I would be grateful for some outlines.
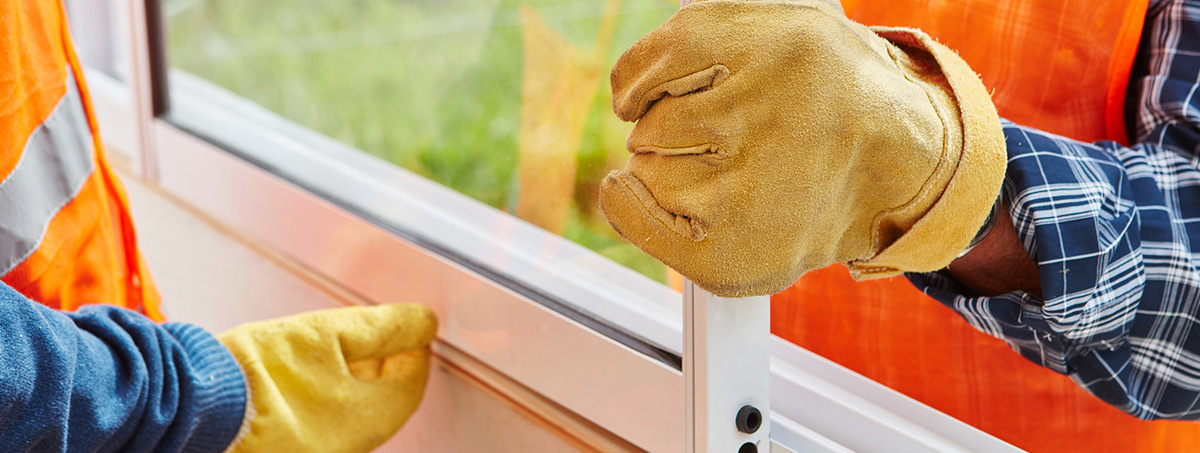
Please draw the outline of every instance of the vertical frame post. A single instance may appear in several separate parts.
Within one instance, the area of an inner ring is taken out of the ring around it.
[[[141,177],[157,184],[159,179],[156,143],[154,124],[158,115],[164,112],[166,107],[165,70],[165,37],[163,33],[160,0],[125,0],[128,9],[130,33],[128,57],[130,66],[128,81],[133,109],[140,167],[138,171]]]
[[[745,453],[770,451],[769,428],[770,297],[766,296],[734,299],[718,297],[684,280],[683,371],[685,393],[685,452],[732,452]]]
[[[684,451],[689,453],[702,452],[730,452],[747,453],[770,452],[770,444],[770,296],[735,298],[718,297],[685,279],[683,285]],[[679,0],[679,8],[689,5],[692,0]]]
[[[685,279],[683,286],[684,309],[683,332],[683,375],[685,383],[685,452],[728,452],[749,453],[771,451],[769,390],[770,376],[770,297],[766,296],[732,299],[715,296]],[[680,0],[680,8],[687,6],[692,0]]]

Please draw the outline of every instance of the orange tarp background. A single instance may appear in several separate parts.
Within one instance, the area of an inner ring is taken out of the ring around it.
[[[1066,377],[1030,363],[996,339],[970,328],[956,313],[920,293],[902,278],[855,283],[841,264],[807,274],[790,289],[772,297],[772,332],[1021,448],[1037,452],[1080,451],[1200,451],[1200,423],[1139,421],[1087,394]],[[1115,139],[1126,142],[1121,117],[1125,88],[1144,17],[1146,2],[1096,2],[1049,0],[992,1],[844,0],[849,17],[869,25],[918,26],[960,53],[992,89],[1000,114],[1017,122],[1083,140]]]

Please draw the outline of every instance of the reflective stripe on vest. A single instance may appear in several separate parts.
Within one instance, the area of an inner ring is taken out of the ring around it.
[[[66,91],[49,116],[30,134],[19,161],[6,178],[0,182],[0,213],[6,213],[0,219],[0,275],[5,275],[27,258],[37,249],[50,222],[61,209],[74,198],[95,168],[93,140],[73,73],[66,70]]]

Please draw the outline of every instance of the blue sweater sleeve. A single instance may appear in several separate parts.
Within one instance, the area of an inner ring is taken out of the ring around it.
[[[196,326],[178,323],[157,324],[134,312],[109,306],[87,306],[74,313],[59,312],[34,303],[7,286],[0,283],[0,397],[0,452],[102,451],[222,451],[233,440],[242,423],[246,401],[246,383],[234,358],[214,337]]]

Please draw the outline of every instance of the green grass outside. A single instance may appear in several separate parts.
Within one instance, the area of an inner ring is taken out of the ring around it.
[[[579,49],[591,50],[605,5],[604,1],[500,0],[185,0],[167,3],[170,64],[226,88],[292,120],[417,173],[495,207],[510,210],[519,190],[514,177],[517,163],[523,62],[520,5],[532,6],[550,27]],[[563,236],[658,281],[665,281],[665,266],[618,237],[605,222],[577,203],[572,210]],[[613,152],[621,153],[629,125],[614,124],[605,93],[608,83],[600,83],[591,106],[578,157],[577,187],[602,177],[603,164]],[[606,68],[634,41],[667,19],[678,8],[678,2],[659,0],[625,0],[621,5]]]

